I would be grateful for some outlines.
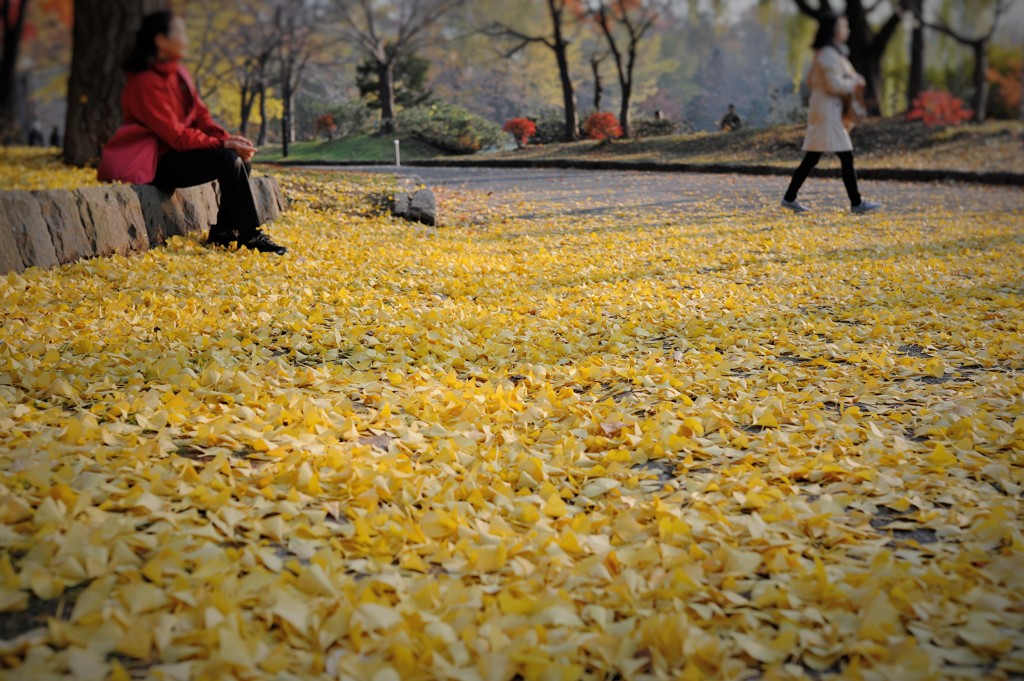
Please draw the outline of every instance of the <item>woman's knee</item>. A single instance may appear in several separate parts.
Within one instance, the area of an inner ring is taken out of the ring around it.
[[[822,155],[818,152],[807,152],[803,160],[802,165],[806,168],[812,168],[816,166],[820,160]]]
[[[244,162],[236,151],[229,149],[216,149],[214,160],[217,168],[223,173],[228,172],[240,172],[244,167]]]

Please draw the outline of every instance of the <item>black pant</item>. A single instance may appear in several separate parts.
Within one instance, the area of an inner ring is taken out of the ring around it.
[[[823,152],[807,152],[802,162],[795,172],[790,185],[785,195],[785,201],[796,201],[798,193],[811,171],[818,163],[823,155]],[[836,152],[842,164],[842,176],[851,204],[855,206],[861,205],[862,199],[858,189],[858,181],[854,165],[853,152]]]
[[[249,181],[249,167],[234,150],[226,149],[181,151],[169,151],[159,160],[156,176],[152,184],[162,189],[186,188],[217,180],[220,187],[221,198],[216,224],[210,228],[211,236],[232,234],[240,241],[245,241],[254,234],[261,224]]]

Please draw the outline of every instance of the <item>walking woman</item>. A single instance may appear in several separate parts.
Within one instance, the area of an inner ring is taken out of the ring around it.
[[[170,12],[160,12],[146,16],[138,32],[134,49],[125,65],[128,76],[122,96],[123,124],[104,149],[99,175],[102,180],[116,180],[140,184],[150,183],[165,189],[185,188],[219,180],[221,199],[216,224],[211,227],[207,243],[226,247],[233,241],[247,248],[281,255],[287,252],[260,229],[260,221],[249,181],[249,163],[257,150],[250,140],[230,134],[214,122],[207,108],[200,99],[190,76],[181,62],[187,51],[188,41],[184,19]]]
[[[851,98],[857,90],[865,85],[863,77],[857,74],[847,57],[848,49],[849,27],[847,17],[828,14],[819,17],[819,29],[813,45],[815,55],[808,80],[810,94],[808,125],[803,146],[805,157],[795,173],[780,205],[797,213],[810,212],[809,208],[798,202],[797,195],[803,184],[824,153],[835,152],[841,161],[843,180],[850,200],[853,214],[867,213],[880,208],[881,204],[863,200],[858,190],[858,182],[854,164],[852,143],[844,121],[844,98]]]

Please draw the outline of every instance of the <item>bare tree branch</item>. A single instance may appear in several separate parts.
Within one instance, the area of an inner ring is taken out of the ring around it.
[[[938,23],[922,21],[922,24],[926,27],[944,34],[965,45],[972,46],[989,42],[993,37],[1003,15],[1017,0],[999,0],[996,5],[993,20],[988,31],[977,37],[972,37],[950,27],[947,20],[942,17]]]

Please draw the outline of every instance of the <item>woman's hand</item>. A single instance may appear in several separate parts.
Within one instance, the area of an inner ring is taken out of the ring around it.
[[[258,150],[250,141],[243,137],[237,136],[233,136],[224,141],[224,148],[234,150],[242,160],[247,162],[251,160]]]

